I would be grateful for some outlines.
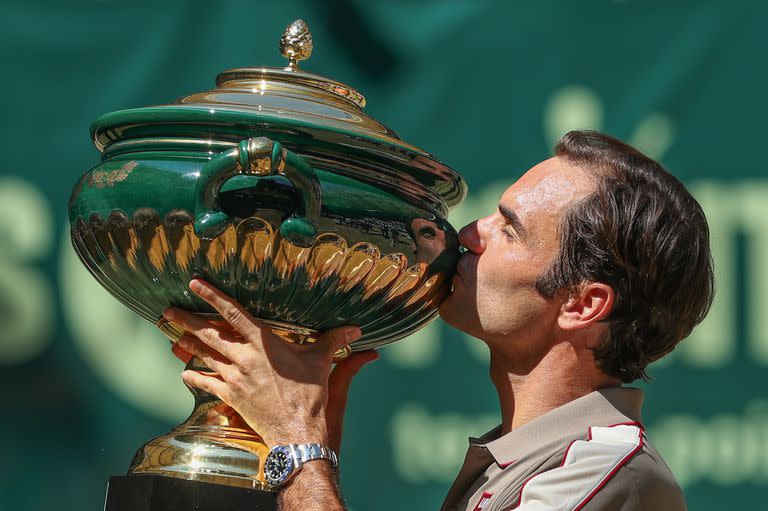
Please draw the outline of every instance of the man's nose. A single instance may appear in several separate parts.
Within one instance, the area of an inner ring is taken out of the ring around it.
[[[471,252],[478,255],[482,254],[485,248],[485,244],[482,238],[479,228],[479,222],[477,220],[463,227],[458,234],[460,244],[465,247]]]

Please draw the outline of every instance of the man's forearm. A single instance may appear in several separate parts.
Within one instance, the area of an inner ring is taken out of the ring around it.
[[[284,511],[345,511],[337,486],[334,473],[329,463],[323,460],[318,460],[304,464],[301,469],[288,483],[285,488],[281,490],[279,497],[279,510]]]

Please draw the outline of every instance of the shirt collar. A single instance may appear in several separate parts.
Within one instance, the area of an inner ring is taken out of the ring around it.
[[[643,393],[641,389],[625,387],[611,387],[596,391],[576,399],[550,411],[502,436],[500,425],[478,439],[470,439],[470,443],[484,444],[500,466],[506,466],[541,446],[561,442],[566,438],[576,436],[587,431],[588,427],[601,426],[609,426],[626,422],[639,423],[641,419],[641,407],[643,399]]]

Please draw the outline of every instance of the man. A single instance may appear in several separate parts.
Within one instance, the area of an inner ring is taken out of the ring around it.
[[[468,252],[460,259],[451,294],[439,308],[443,320],[485,342],[491,351],[490,374],[499,396],[502,425],[478,439],[472,439],[463,466],[442,507],[446,510],[566,509],[603,510],[684,510],[683,495],[664,462],[646,438],[640,419],[641,390],[620,386],[644,376],[647,365],[670,352],[705,317],[713,297],[713,276],[707,224],[702,210],[679,181],[652,160],[618,140],[593,132],[570,132],[559,141],[553,157],[533,167],[503,193],[497,210],[463,228],[458,236]],[[338,365],[328,379],[333,351],[360,335],[354,326],[328,331],[316,346],[297,346],[281,342],[228,297],[201,281],[192,281],[191,288],[215,307],[243,339],[179,309],[169,309],[167,316],[190,332],[180,340],[181,348],[202,358],[221,379],[186,370],[181,377],[189,384],[218,395],[241,413],[270,446],[305,443],[338,446],[346,390],[355,371],[375,355],[359,354]],[[282,487],[282,509],[343,510],[328,461],[310,461]]]

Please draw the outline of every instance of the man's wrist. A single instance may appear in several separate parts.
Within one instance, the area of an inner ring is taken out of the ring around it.
[[[264,439],[268,447],[272,448],[279,445],[316,443],[323,445],[329,445],[329,438],[326,430],[324,418],[316,422],[303,424],[301,426],[297,425],[288,429],[282,428],[280,432],[276,434]]]
[[[343,511],[344,508],[338,488],[337,471],[331,467],[329,460],[317,459],[305,463],[300,471],[281,488],[279,496],[281,510],[289,511],[294,510],[304,510]]]

